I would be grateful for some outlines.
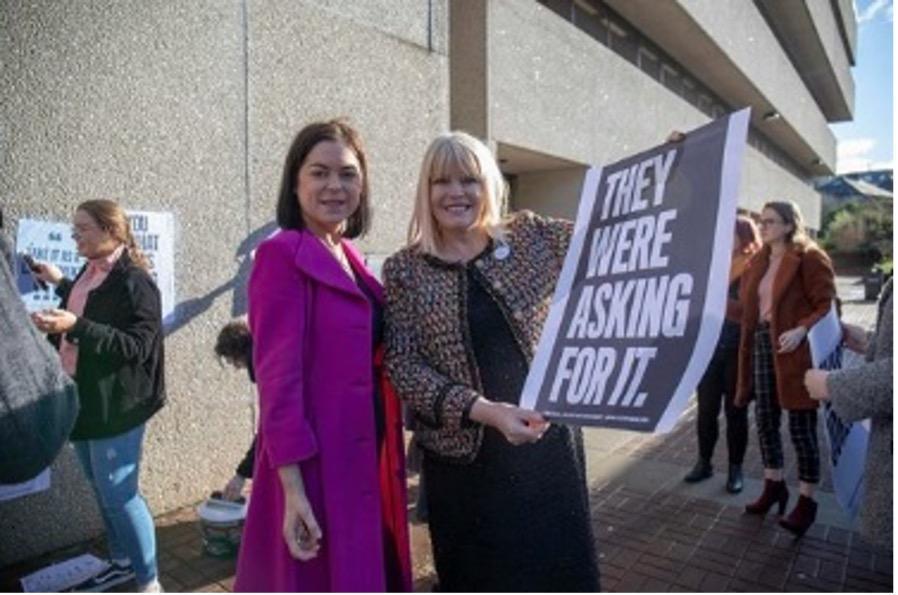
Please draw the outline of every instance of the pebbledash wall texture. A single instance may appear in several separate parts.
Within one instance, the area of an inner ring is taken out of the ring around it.
[[[308,121],[345,114],[360,128],[369,150],[375,218],[371,234],[359,244],[375,267],[403,244],[421,157],[432,136],[451,128],[464,128],[488,141],[513,189],[509,209],[530,208],[549,215],[573,216],[585,165],[613,161],[662,141],[670,130],[687,130],[740,107],[752,106],[752,126],[740,192],[740,206],[752,211],[771,198],[796,199],[814,229],[819,226],[819,198],[808,182],[833,170],[836,144],[827,123],[851,118],[856,25],[851,0],[741,1],[683,0],[307,0],[72,0],[64,3],[3,0],[0,9],[0,193],[10,239],[14,240],[19,218],[67,221],[76,203],[93,198],[114,198],[130,209],[174,214],[176,312],[165,339],[169,405],[148,425],[141,485],[155,514],[200,501],[229,478],[254,432],[254,393],[243,373],[218,366],[211,351],[218,328],[243,308],[250,248],[271,231],[281,164],[293,135]],[[98,535],[102,530],[94,500],[68,447],[53,466],[51,489],[0,504],[0,566]]]

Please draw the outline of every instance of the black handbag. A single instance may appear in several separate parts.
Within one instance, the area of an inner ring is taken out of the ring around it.
[[[57,353],[32,323],[18,293],[10,261],[11,253],[4,237],[0,236],[0,483],[6,484],[23,482],[32,479],[52,463],[67,440],[77,417],[79,406],[76,385],[61,367]]]

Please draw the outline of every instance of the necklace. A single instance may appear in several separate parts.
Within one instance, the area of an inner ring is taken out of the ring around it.
[[[337,243],[333,245],[329,244],[325,239],[316,235],[319,240],[332,255],[343,270],[354,282],[355,278],[355,275],[350,263],[340,243]]]

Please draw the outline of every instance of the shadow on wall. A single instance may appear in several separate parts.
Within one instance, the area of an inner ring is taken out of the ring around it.
[[[246,285],[251,268],[253,252],[259,243],[276,232],[278,228],[275,222],[271,221],[251,232],[239,245],[233,258],[239,263],[238,269],[233,277],[227,281],[203,296],[179,302],[175,308],[172,322],[165,325],[165,336],[172,335],[210,308],[218,297],[229,292],[233,292],[232,297],[231,318],[241,316],[247,312],[247,298]]]

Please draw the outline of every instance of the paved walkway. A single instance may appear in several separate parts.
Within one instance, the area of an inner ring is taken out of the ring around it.
[[[820,505],[817,523],[798,541],[778,527],[774,514],[762,519],[742,515],[742,507],[761,491],[762,472],[753,425],[747,457],[745,491],[734,497],[724,491],[726,457],[724,444],[719,444],[713,463],[719,471],[713,478],[692,486],[681,481],[695,460],[695,408],[693,402],[671,433],[659,436],[598,429],[585,431],[591,503],[604,591],[717,591],[892,591],[892,552],[872,549],[853,531],[834,499],[827,469],[817,499]],[[233,589],[234,562],[203,557],[198,523],[191,507],[157,518],[161,582],[168,591],[224,592]],[[0,570],[0,591],[18,589],[17,577],[49,563],[88,550],[102,557],[102,539]],[[412,522],[412,540],[416,591],[430,591],[435,581],[426,526]],[[862,301],[862,288],[854,278],[839,278],[839,292],[845,302],[844,318],[869,327],[874,323],[875,304]],[[787,476],[795,483],[794,459],[786,446]],[[416,478],[410,478],[412,503],[417,489]]]

